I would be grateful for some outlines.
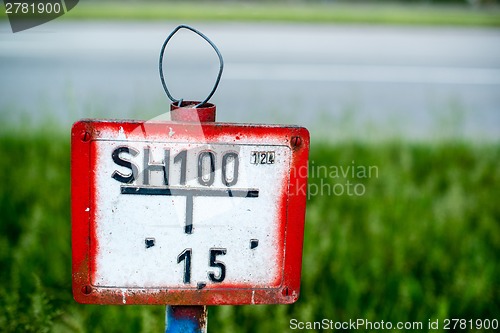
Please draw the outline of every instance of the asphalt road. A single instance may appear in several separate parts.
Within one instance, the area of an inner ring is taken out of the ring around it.
[[[500,29],[349,26],[228,23],[192,24],[211,38],[224,55],[225,67],[220,86],[211,101],[217,105],[219,121],[299,124],[309,127],[313,138],[355,138],[374,139],[396,137],[416,139],[454,138],[500,140]],[[14,35],[5,21],[0,23],[0,120],[5,122],[68,126],[77,119],[91,117],[149,119],[169,110],[169,102],[162,89],[158,73],[158,55],[163,41],[178,23],[82,22],[53,22]],[[216,55],[203,40],[184,30],[174,37],[167,48],[165,60],[165,77],[174,97],[201,100],[208,94],[217,74],[218,64]]]

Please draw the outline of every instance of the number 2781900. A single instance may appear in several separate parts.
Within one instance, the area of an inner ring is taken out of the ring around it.
[[[6,14],[53,14],[51,13],[58,14],[61,12],[62,8],[60,3],[40,3],[36,4],[32,2],[31,3],[25,2],[6,2],[5,5],[6,10]]]

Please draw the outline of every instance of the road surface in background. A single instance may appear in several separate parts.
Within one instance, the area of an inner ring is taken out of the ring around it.
[[[217,120],[227,122],[300,124],[311,129],[312,138],[359,138],[370,139],[399,137],[413,139],[462,138],[500,140],[500,29],[312,25],[304,24],[194,23],[190,25],[206,33],[220,49],[226,63],[220,86],[211,101],[217,105]],[[158,55],[164,39],[177,26],[177,22],[52,22],[14,35],[5,21],[0,23],[0,119],[5,122],[68,126],[77,119],[92,117],[149,119],[168,111],[169,102],[161,87],[158,71]],[[167,48],[165,60],[165,75],[174,97],[201,100],[208,94],[217,74],[218,64],[216,55],[202,39],[185,30],[174,37]]]

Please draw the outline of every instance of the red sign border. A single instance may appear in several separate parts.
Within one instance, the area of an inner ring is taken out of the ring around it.
[[[112,121],[89,120],[80,120],[73,125],[71,136],[71,198],[72,220],[72,285],[74,299],[79,303],[92,304],[153,304],[176,305],[233,305],[256,304],[289,304],[299,300],[304,228],[306,206],[307,166],[309,150],[309,132],[304,127],[246,124],[212,123],[197,124],[174,122]],[[291,169],[287,197],[283,209],[287,218],[284,245],[284,279],[280,288],[242,289],[202,289],[198,290],[117,288],[99,287],[91,285],[91,249],[90,242],[93,230],[91,214],[89,210],[93,190],[91,186],[91,141],[101,139],[106,130],[123,131],[125,136],[146,126],[148,136],[167,136],[171,127],[178,133],[186,133],[191,139],[214,143],[230,143],[241,144],[256,140],[266,145],[266,138],[273,138],[273,142],[277,140],[291,149]]]

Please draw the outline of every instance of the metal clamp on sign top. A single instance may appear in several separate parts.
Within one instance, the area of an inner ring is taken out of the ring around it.
[[[162,46],[159,59],[159,70],[161,82],[166,94],[172,102],[177,103],[179,107],[181,106],[183,99],[177,99],[172,96],[168,89],[164,79],[163,70],[163,58],[166,46],[170,40],[179,30],[184,28],[193,32],[197,34],[210,44],[210,45],[215,51],[219,59],[220,64],[219,71],[218,75],[212,90],[205,100],[194,106],[198,108],[205,104],[212,97],[216,90],[220,81],[222,75],[224,64],[222,56],[218,48],[209,38],[199,31],[189,26],[185,25],[180,25],[174,29],[166,39]]]

